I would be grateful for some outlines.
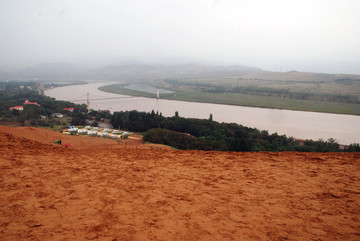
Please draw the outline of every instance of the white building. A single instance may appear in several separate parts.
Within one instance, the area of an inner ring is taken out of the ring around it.
[[[53,113],[52,116],[58,118],[62,118],[64,115],[61,113]]]
[[[85,134],[83,133],[87,134],[88,130],[86,129],[79,129],[76,131],[80,134]]]
[[[86,132],[89,134],[87,135],[97,135],[98,132],[93,130],[91,131]]]
[[[78,132],[78,128],[77,128],[74,126],[70,126],[68,130],[70,132]]]

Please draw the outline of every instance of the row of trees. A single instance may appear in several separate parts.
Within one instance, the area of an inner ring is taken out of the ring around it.
[[[177,112],[174,117],[165,117],[153,111],[149,113],[133,111],[127,111],[123,112],[115,112],[112,116],[111,122],[114,127],[120,127],[132,131],[145,132],[144,137],[144,141],[168,145],[181,149],[217,150],[224,151],[315,151],[320,152],[341,151],[340,145],[334,139],[314,141],[310,140],[302,141],[297,140],[276,133],[270,134],[266,131],[260,131],[257,129],[245,127],[234,123],[219,123],[212,120],[212,116],[207,120],[203,119],[181,118]],[[348,147],[347,151],[360,151],[359,145],[355,144]]]

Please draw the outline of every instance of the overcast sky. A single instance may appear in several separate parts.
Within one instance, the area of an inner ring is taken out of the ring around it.
[[[360,73],[360,0],[354,0],[138,0],[0,0],[0,68],[16,68],[48,62],[93,63],[109,63],[135,59],[150,62],[179,59],[186,62],[193,61],[226,64],[236,64],[254,66],[270,70],[281,71],[296,70],[307,71]]]

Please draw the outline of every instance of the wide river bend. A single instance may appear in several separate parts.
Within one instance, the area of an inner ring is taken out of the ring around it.
[[[300,139],[313,139],[313,140],[334,138],[341,144],[360,143],[360,116],[297,111],[249,107],[225,105],[178,101],[167,100],[150,98],[136,97],[108,93],[98,90],[98,87],[110,84],[112,83],[101,82],[103,83],[91,83],[83,85],[76,85],[54,88],[45,91],[45,94],[58,100],[65,100],[77,103],[87,103],[86,94],[89,93],[90,99],[90,108],[97,110],[123,111],[134,110],[149,112],[153,110],[161,112],[165,116],[173,116],[177,110],[180,116],[188,118],[195,118],[208,119],[211,113],[214,120],[219,122],[234,123],[263,130],[267,130],[271,133],[285,134]]]

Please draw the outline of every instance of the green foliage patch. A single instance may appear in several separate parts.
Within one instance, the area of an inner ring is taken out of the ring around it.
[[[70,124],[74,125],[85,124],[85,117],[87,109],[86,105],[79,105],[65,101],[57,101],[53,98],[42,95],[36,90],[38,83],[34,82],[7,82],[5,90],[0,91],[0,120],[3,121],[20,122],[23,126],[26,121],[33,126],[42,126],[54,128],[60,128],[64,126],[68,126]],[[59,118],[52,118],[52,113],[62,113],[67,115],[67,117]],[[15,110],[10,111],[11,106],[23,106],[24,110],[23,111]],[[25,99],[29,99],[30,102],[36,102],[41,106],[33,105],[28,105],[24,104]],[[62,109],[74,107],[74,111],[70,112]]]
[[[187,118],[182,118],[177,114],[173,117],[163,117],[160,113],[152,111],[151,113],[139,112],[135,111],[115,112],[111,120],[113,126],[132,131],[138,131],[145,132],[143,140],[149,142],[168,145],[179,149],[190,150],[188,149],[205,150],[232,151],[303,151],[307,152],[314,151],[319,152],[342,151],[341,147],[335,140],[331,139],[326,141],[320,140],[316,141],[310,140],[301,141],[284,135],[270,134],[266,131],[262,131],[233,123],[219,123],[211,120]],[[354,144],[349,147],[345,147],[345,151],[358,151],[358,144]]]

